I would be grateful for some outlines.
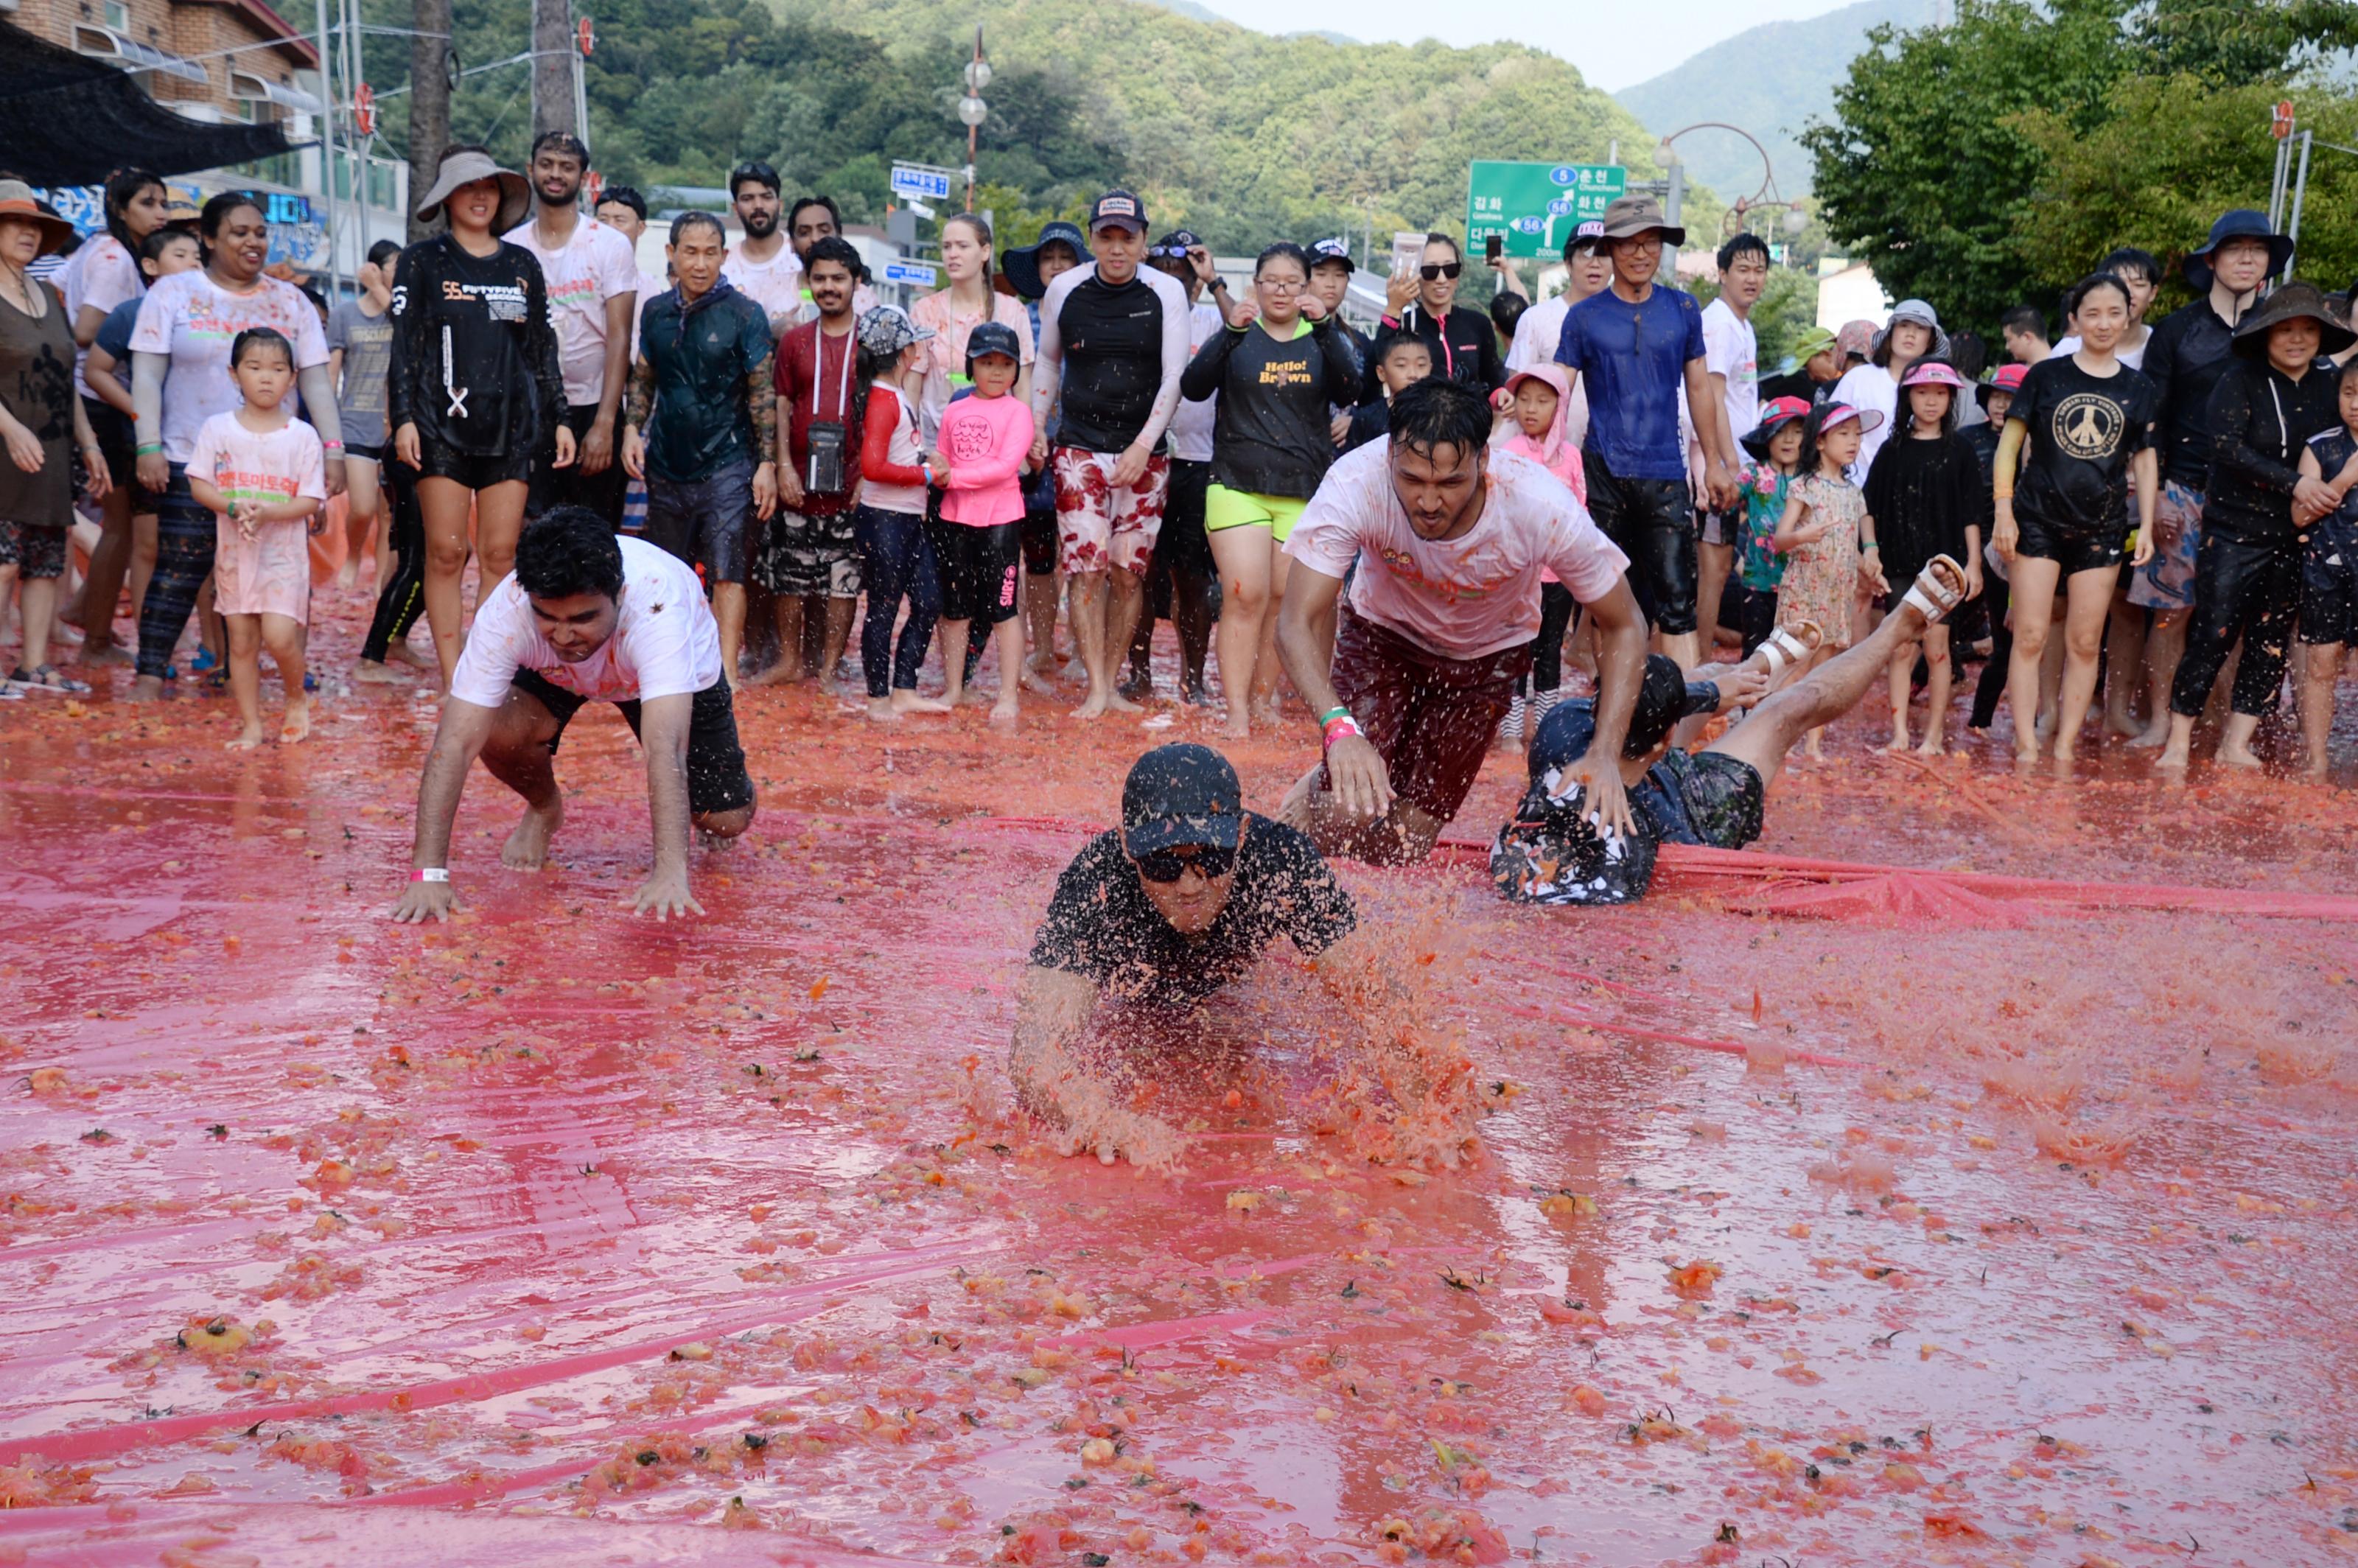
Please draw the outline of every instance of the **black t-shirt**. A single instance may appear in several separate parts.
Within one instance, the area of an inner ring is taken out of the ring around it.
[[[1116,287],[1094,276],[1079,284],[1064,301],[1056,321],[1063,352],[1058,444],[1098,452],[1119,453],[1137,440],[1161,391],[1163,300],[1141,276]]]
[[[554,324],[542,270],[533,252],[503,240],[490,256],[476,257],[446,232],[411,245],[397,261],[390,315],[395,325],[387,383],[389,429],[416,422],[422,437],[459,453],[492,456],[531,448],[552,432],[566,406]]]
[[[1204,343],[1182,376],[1182,395],[1189,398],[1218,397],[1211,476],[1229,490],[1303,499],[1314,495],[1334,457],[1329,406],[1355,401],[1358,384],[1348,352],[1331,323],[1298,321],[1283,341],[1260,326],[1224,330]]]
[[[2159,400],[2152,383],[2139,372],[2122,363],[2108,379],[2089,375],[2068,354],[2031,365],[2008,412],[2008,419],[2023,421],[2028,429],[2028,460],[2014,496],[2015,509],[2055,530],[2080,535],[2125,535],[2127,528],[2127,472],[2131,457],[2151,445]]]
[[[1063,872],[1030,957],[1031,964],[1084,976],[1113,1000],[1134,1004],[1169,1005],[1198,1002],[1245,973],[1277,936],[1287,936],[1305,956],[1320,953],[1357,927],[1356,907],[1306,836],[1292,827],[1249,812],[1228,902],[1206,933],[1192,941],[1173,928],[1152,903],[1115,831],[1095,838]]]

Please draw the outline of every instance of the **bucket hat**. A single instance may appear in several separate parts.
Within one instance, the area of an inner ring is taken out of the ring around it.
[[[1935,310],[1924,300],[1912,298],[1901,302],[1894,308],[1885,326],[1874,335],[1868,349],[1870,362],[1882,351],[1894,327],[1904,321],[1912,321],[1927,327],[1932,338],[1926,357],[1947,359],[1950,352],[1949,339],[1941,327]]]
[[[1019,297],[1036,300],[1044,297],[1046,286],[1040,276],[1038,259],[1041,249],[1053,243],[1064,243],[1073,250],[1080,262],[1087,263],[1093,257],[1081,227],[1070,222],[1060,220],[1044,224],[1036,242],[1029,247],[1010,248],[1001,252],[1001,269]]]
[[[2214,279],[2209,259],[2222,244],[2235,239],[2259,239],[2266,243],[2269,252],[2268,273],[2271,276],[2282,272],[2291,260],[2295,243],[2288,237],[2276,232],[2264,214],[2253,209],[2228,210],[2212,224],[2206,243],[2187,254],[2181,266],[2184,275],[2198,295],[2207,295]]]
[[[486,153],[471,149],[458,149],[444,156],[431,187],[416,207],[416,215],[423,222],[441,213],[449,198],[465,186],[488,178],[498,180],[501,200],[491,229],[494,234],[503,234],[523,221],[530,201],[528,183],[521,174],[500,166]]]
[[[39,255],[51,254],[62,249],[74,234],[73,225],[37,200],[29,186],[19,180],[0,178],[0,218],[12,218],[34,223],[40,232]]]
[[[2027,375],[2028,367],[2019,363],[2010,363],[1999,368],[1987,382],[1975,388],[1976,403],[1985,410],[1994,393],[2003,393],[2012,395],[2017,394]]]
[[[2243,319],[2234,332],[2232,348],[2238,356],[2255,362],[2265,362],[2270,329],[2284,321],[2303,319],[2316,319],[2320,330],[2320,356],[2332,356],[2358,342],[2358,332],[2353,332],[2344,308],[2307,281],[2296,280],[2278,288]]]
[[[1844,361],[1855,356],[1863,359],[1868,355],[1877,330],[1874,322],[1865,319],[1856,319],[1845,323],[1836,333],[1836,344]]]
[[[1768,460],[1770,446],[1779,430],[1797,420],[1806,419],[1812,406],[1807,400],[1798,397],[1778,397],[1760,408],[1758,425],[1740,438],[1740,443],[1754,459],[1764,462]]]
[[[1602,238],[1610,241],[1634,237],[1650,230],[1660,230],[1665,243],[1675,246],[1684,243],[1687,234],[1683,227],[1671,224],[1664,215],[1660,202],[1652,196],[1642,194],[1626,194],[1616,199],[1607,206],[1603,218]]]
[[[1838,336],[1833,330],[1819,326],[1806,330],[1792,346],[1785,368],[1787,372],[1800,369],[1819,353],[1838,347]]]

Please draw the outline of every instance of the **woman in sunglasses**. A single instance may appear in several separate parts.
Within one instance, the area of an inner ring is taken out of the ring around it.
[[[1455,304],[1464,267],[1462,254],[1456,243],[1445,233],[1429,233],[1415,272],[1395,274],[1387,282],[1387,308],[1379,326],[1369,363],[1379,362],[1386,342],[1394,336],[1412,335],[1425,342],[1432,351],[1436,374],[1475,388],[1498,404],[1508,376],[1493,324],[1487,313]]]

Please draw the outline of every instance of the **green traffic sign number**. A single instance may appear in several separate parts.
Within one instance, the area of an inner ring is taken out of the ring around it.
[[[1479,253],[1491,234],[1502,235],[1504,254],[1525,258],[1556,258],[1580,222],[1601,218],[1606,206],[1626,189],[1627,173],[1620,166],[1477,161],[1470,165],[1466,234],[1469,253]]]

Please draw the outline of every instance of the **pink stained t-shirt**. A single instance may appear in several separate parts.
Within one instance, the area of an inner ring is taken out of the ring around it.
[[[940,512],[945,520],[980,526],[1022,521],[1025,514],[1021,471],[1032,446],[1035,427],[1028,404],[1011,394],[993,398],[972,395],[950,403],[943,412],[937,447],[952,465]]]
[[[211,416],[198,428],[188,467],[189,477],[206,479],[219,489],[225,502],[254,501],[276,505],[301,496],[325,502],[324,455],[320,439],[311,426],[297,418],[267,434],[251,431],[231,412]],[[307,622],[310,582],[308,520],[264,523],[250,539],[228,514],[217,514],[217,546],[214,569],[215,606],[222,614],[275,614]]]
[[[1284,549],[1294,559],[1330,577],[1342,578],[1356,557],[1361,563],[1350,588],[1353,611],[1443,656],[1461,660],[1484,657],[1530,641],[1540,632],[1541,571],[1551,568],[1581,603],[1595,602],[1624,575],[1628,561],[1563,483],[1529,459],[1495,451],[1487,463],[1488,486],[1482,514],[1464,535],[1442,542],[1417,536],[1390,481],[1389,443],[1379,440],[1337,459],[1293,529]]]

